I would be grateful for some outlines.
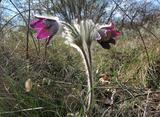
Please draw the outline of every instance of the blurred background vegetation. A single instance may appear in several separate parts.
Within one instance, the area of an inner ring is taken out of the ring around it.
[[[160,43],[160,1],[158,0],[103,0],[24,0],[20,1],[12,0],[2,0],[0,3],[0,116],[5,117],[69,117],[82,116],[83,99],[86,92],[86,78],[83,64],[80,55],[72,48],[64,44],[64,40],[58,36],[53,39],[47,50],[47,57],[44,56],[44,44],[45,42],[34,39],[33,33],[30,29],[29,42],[28,41],[29,46],[28,50],[29,58],[26,59],[26,42],[28,16],[28,12],[31,11],[31,19],[33,18],[33,14],[52,15],[58,16],[63,20],[70,23],[75,17],[79,20],[86,19],[93,19],[95,23],[107,23],[111,21],[115,23],[118,30],[122,32],[122,34],[116,45],[109,50],[102,49],[97,43],[94,43],[92,48],[93,58],[93,66],[96,85],[94,86],[95,90],[95,101],[94,110],[91,117],[160,117],[160,111]],[[33,83],[33,86],[30,92],[25,92],[25,83],[27,79],[31,79]]]

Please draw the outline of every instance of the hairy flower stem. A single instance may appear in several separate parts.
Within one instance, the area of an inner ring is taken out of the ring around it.
[[[88,51],[90,66],[90,73],[89,71],[90,75],[89,74],[90,77],[88,81],[88,87],[89,87],[91,88],[87,90],[90,91],[90,105],[88,107],[89,113],[91,109],[92,111],[92,108],[94,100],[94,91],[93,87],[94,83],[93,75],[92,66],[92,62],[91,51],[91,47],[89,45],[88,50]]]
[[[84,55],[82,55],[84,59],[84,63],[86,68],[87,82],[88,91],[87,92],[88,96],[87,97],[87,107],[85,111],[87,113],[89,113],[93,104],[93,93],[94,95],[93,88],[93,83],[92,70],[91,63],[92,65],[90,58],[92,57],[89,57],[91,56],[87,57],[87,53],[83,50],[85,49],[80,49],[82,50],[82,54]],[[88,50],[88,55],[90,55],[89,52]]]

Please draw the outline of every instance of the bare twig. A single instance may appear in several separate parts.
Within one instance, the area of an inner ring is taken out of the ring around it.
[[[115,7],[116,8],[113,8],[109,16],[109,18],[108,18],[106,23],[109,23],[111,21],[113,13],[117,10],[118,6],[117,4]]]
[[[13,0],[10,0],[10,1],[14,7],[15,7],[18,12],[18,13],[11,18],[4,24],[0,30],[1,32],[9,22],[17,16],[20,15],[23,19],[26,25],[28,26],[29,25],[29,21],[28,24],[25,18],[22,13],[24,13],[28,11],[30,12],[31,9],[25,10],[21,12],[20,10],[19,12],[19,10],[16,6],[12,1]],[[38,53],[38,51],[36,43],[33,36],[29,30],[29,32],[32,38],[34,45],[36,49],[37,55]],[[29,14],[30,14],[30,13],[29,12]]]
[[[112,93],[111,100],[110,104],[113,110],[114,99],[115,93],[116,95],[116,89],[114,89],[114,91]]]
[[[149,89],[147,93],[148,93],[147,96],[147,98],[144,110],[143,117],[146,117],[147,113],[148,106],[149,100],[149,96],[151,92],[150,89]]]
[[[17,12],[9,8],[1,6],[0,8],[5,9],[12,12],[17,13]]]
[[[29,11],[28,14],[28,18],[27,29],[27,33],[26,42],[27,40],[26,45],[26,59],[29,59],[29,33],[30,29],[29,25],[30,21],[30,0],[28,2],[28,7]]]
[[[148,61],[149,65],[150,64],[150,60],[147,48],[145,42],[141,33],[139,29],[137,27],[137,32],[138,32],[140,37],[145,49],[146,54]]]
[[[114,91],[112,93],[110,105],[110,107],[103,112],[101,117],[105,117],[106,113],[111,109],[112,110],[113,109],[114,101],[114,97],[116,93],[116,89],[114,89]]]
[[[125,86],[120,82],[119,82],[118,78],[120,74],[122,67],[122,65],[117,73],[116,81],[118,84],[122,89],[123,90],[130,94],[133,98],[134,96],[134,94],[133,94],[129,91],[127,86]]]
[[[38,107],[34,108],[31,108],[25,109],[14,111],[12,111],[0,112],[0,115],[9,114],[17,113],[22,112],[30,111],[41,110],[45,108],[43,107]]]
[[[29,11],[29,9],[27,9],[28,10],[21,11],[16,14],[12,17],[2,26],[0,30],[2,31],[9,23],[9,22],[15,18],[15,17],[19,16],[19,15]],[[27,20],[24,21],[26,25],[27,25],[25,21]],[[32,9],[30,9],[30,10],[34,10]]]
[[[121,6],[114,0],[112,0],[119,8],[131,21],[131,24],[134,24],[136,25],[133,21],[133,17],[132,19]],[[141,27],[155,37],[155,39],[159,40],[159,39],[154,33],[143,26],[141,26]],[[139,28],[137,26],[135,27]],[[134,25],[132,25],[132,26],[133,26]]]
[[[111,105],[109,108],[104,111],[101,117],[105,117],[106,113],[111,109]]]
[[[14,1],[10,0],[11,3],[15,8],[21,16],[26,24],[27,26],[27,22],[25,18],[21,12],[13,2]]]
[[[140,36],[140,38],[142,41],[144,48],[145,49],[148,61],[148,63],[150,63],[149,56],[147,48],[145,44],[145,42],[141,33],[139,29],[134,22],[133,23],[133,19],[122,9],[124,8],[120,8],[122,7],[114,0],[113,1],[120,9],[132,22],[132,23],[133,24],[136,25],[134,27],[133,26],[132,24],[132,28],[133,27],[134,28],[135,27],[138,32]],[[152,34],[154,33],[148,32],[151,33],[154,37],[156,36]],[[144,26],[143,28],[145,29]],[[148,31],[148,30],[147,29],[147,31]]]

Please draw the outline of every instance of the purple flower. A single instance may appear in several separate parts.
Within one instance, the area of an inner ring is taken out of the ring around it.
[[[110,24],[112,25],[105,25],[98,30],[99,35],[100,33],[101,38],[96,41],[105,49],[110,49],[111,45],[110,47],[110,42],[112,44],[116,44],[116,38],[120,36],[121,34],[118,30],[117,32],[113,23]]]
[[[36,35],[35,37],[40,40],[49,40],[57,33],[59,29],[59,25],[57,21],[57,18],[55,17],[50,17],[40,16],[34,16],[39,19],[37,20],[35,20],[30,23],[30,27],[34,30],[36,31]]]

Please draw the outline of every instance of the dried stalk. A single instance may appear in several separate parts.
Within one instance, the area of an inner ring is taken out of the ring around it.
[[[147,112],[149,100],[149,96],[151,92],[150,89],[149,89],[147,93],[148,93],[147,96],[146,104],[145,105],[144,110],[143,117],[146,117],[147,116]]]

